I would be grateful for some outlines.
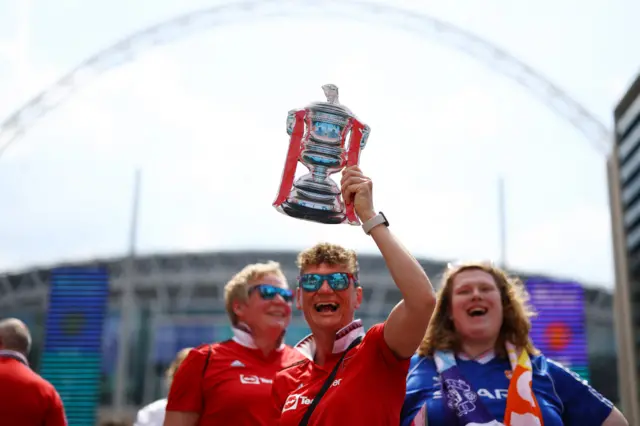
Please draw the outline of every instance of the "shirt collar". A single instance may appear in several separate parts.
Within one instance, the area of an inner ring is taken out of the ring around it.
[[[252,349],[258,349],[255,343],[250,330],[249,326],[243,323],[239,323],[235,326],[232,326],[232,330],[233,334],[232,340],[244,347]],[[281,341],[281,345],[275,350],[281,351],[285,348],[284,337],[284,332]]]
[[[337,331],[332,353],[335,354],[344,352],[355,339],[359,337],[363,337],[365,333],[362,321],[358,319],[353,321],[349,325]],[[312,361],[314,360],[316,349],[315,339],[312,333],[311,333],[295,345],[295,348],[307,358]]]
[[[28,366],[29,364],[27,358],[21,353],[16,351],[10,350],[0,350],[0,358],[4,357],[5,358],[10,358],[15,359],[24,364]]]
[[[462,352],[457,354],[457,357],[462,360],[467,361],[472,360],[477,362],[481,364],[486,364],[495,358],[496,355],[494,350],[492,349],[491,349],[486,352],[475,358],[471,358],[467,355],[463,353]]]

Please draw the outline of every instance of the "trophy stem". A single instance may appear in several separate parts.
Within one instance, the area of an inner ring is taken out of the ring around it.
[[[323,166],[315,166],[311,172],[314,181],[319,183],[325,181],[327,177],[327,168]]]

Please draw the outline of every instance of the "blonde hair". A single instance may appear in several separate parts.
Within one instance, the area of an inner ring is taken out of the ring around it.
[[[244,302],[248,299],[249,293],[249,283],[268,275],[274,275],[281,279],[286,285],[287,281],[279,263],[272,261],[261,263],[250,264],[244,267],[241,271],[234,275],[232,279],[225,285],[224,292],[225,306],[232,325],[237,325],[238,319],[233,309],[233,303],[237,301]]]
[[[505,345],[506,341],[512,342],[516,347],[523,348],[530,354],[535,355],[539,353],[530,338],[529,334],[531,327],[530,318],[535,315],[528,302],[529,296],[522,282],[516,277],[509,277],[505,271],[490,264],[478,262],[470,262],[448,268],[444,273],[441,288],[438,293],[436,306],[424,338],[418,350],[418,354],[422,356],[433,356],[436,350],[451,351],[458,351],[461,347],[461,343],[450,315],[453,281],[460,272],[467,270],[481,270],[489,274],[493,277],[501,295],[503,311],[503,321],[495,347],[496,353],[506,356]]]
[[[315,266],[320,264],[345,266],[349,272],[355,275],[358,273],[358,264],[356,252],[336,244],[326,243],[320,243],[303,251],[297,256],[297,265],[301,273],[310,266]]]
[[[165,377],[170,384],[179,367],[186,358],[191,350],[194,348],[188,346],[188,348],[184,348],[178,352],[175,358],[172,362],[168,368],[165,373]]]

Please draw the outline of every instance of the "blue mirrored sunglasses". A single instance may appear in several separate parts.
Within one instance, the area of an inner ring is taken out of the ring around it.
[[[347,289],[352,281],[356,287],[358,284],[357,280],[352,273],[338,272],[337,273],[325,274],[302,274],[298,279],[299,286],[305,291],[310,292],[314,292],[319,290],[324,282],[326,281],[333,291],[341,291]]]
[[[293,299],[293,295],[292,291],[288,289],[275,286],[268,284],[260,284],[254,286],[250,288],[249,293],[250,294],[253,292],[258,291],[261,298],[265,300],[270,300],[274,299],[278,294],[287,302],[291,302]]]

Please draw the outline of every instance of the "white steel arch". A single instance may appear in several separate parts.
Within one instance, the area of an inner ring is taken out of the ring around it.
[[[369,22],[375,22],[433,38],[466,53],[496,71],[518,83],[584,134],[594,147],[604,154],[608,155],[612,142],[611,131],[599,119],[555,84],[529,66],[506,51],[484,39],[448,22],[417,12],[367,0],[237,0],[229,3],[189,13],[141,30],[90,57],[6,118],[0,125],[0,158],[6,149],[40,119],[59,105],[75,91],[96,77],[134,59],[140,53],[150,48],[167,44],[191,32],[207,29],[249,17],[296,16],[334,16]]]

